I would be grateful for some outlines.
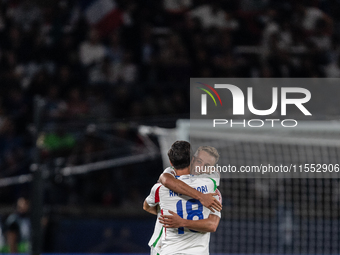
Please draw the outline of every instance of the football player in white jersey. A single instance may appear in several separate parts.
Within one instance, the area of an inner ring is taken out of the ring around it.
[[[196,190],[189,186],[185,183],[175,178],[176,173],[173,167],[168,167],[170,168],[165,169],[163,173],[160,177],[160,180],[163,181],[163,185],[177,193],[189,196],[193,194],[198,198],[203,205],[209,208],[214,212],[214,209],[220,212],[221,208],[222,200],[221,193],[216,189],[215,193],[205,194]],[[200,177],[206,177],[213,178],[216,182],[216,186],[219,186],[220,177],[218,172],[214,172],[208,175],[205,173],[203,174],[196,171],[198,166],[202,169],[207,168],[211,166],[215,166],[219,158],[219,154],[215,148],[210,146],[200,146],[197,150],[192,158],[191,165],[191,172],[194,174],[200,174]],[[173,216],[168,215],[164,216],[162,224],[156,219],[156,222],[153,235],[148,243],[151,249],[151,255],[157,255],[160,249],[161,245],[161,241],[160,237],[163,224],[167,224],[167,227],[173,227],[177,228],[179,224],[183,224],[183,219],[179,217],[176,213],[170,212]],[[154,208],[148,208],[150,213],[157,215],[158,220],[160,218],[160,211],[158,206]],[[220,200],[216,203],[216,199],[211,196],[217,194]]]
[[[204,206],[208,208],[213,212],[215,210],[219,211],[223,208],[220,202],[212,196],[218,195],[214,193],[210,194],[205,194],[194,189],[189,186],[183,182],[175,178],[176,173],[172,167],[168,167],[161,175],[159,181],[166,187],[178,193],[186,195],[199,200],[202,204]],[[209,176],[206,176],[207,173],[202,171],[199,173],[196,171],[198,167],[203,170],[215,165],[219,159],[219,155],[217,150],[211,146],[200,146],[197,150],[191,160],[191,174],[205,174],[199,177],[207,177],[212,178],[216,181],[216,185],[219,186],[220,179],[220,175],[217,171],[210,173]]]
[[[198,200],[205,206],[211,209],[212,213],[214,210],[220,211],[222,207],[222,199],[221,194],[218,189],[213,193],[205,194],[196,190],[189,186],[184,182],[175,178],[176,176],[176,172],[173,167],[168,167],[160,177],[163,185],[176,193],[186,195],[188,196],[195,195]],[[214,147],[208,146],[202,146],[197,149],[191,161],[191,173],[203,177],[213,178],[216,182],[216,186],[219,186],[220,178],[219,172],[208,173],[197,172],[197,166],[200,169],[208,168],[212,166],[215,166],[219,158],[218,151]],[[181,218],[176,213],[170,212],[172,215],[163,216],[167,218],[160,218],[161,213],[158,205],[156,208],[149,207],[148,211],[153,214],[157,215],[157,218],[153,234],[148,244],[151,249],[151,255],[157,255],[160,250],[161,245],[161,241],[160,237],[162,228],[162,224],[166,224],[167,227],[172,227],[177,228],[179,224],[182,224],[186,221]],[[212,195],[218,194],[218,203]],[[159,223],[158,218],[163,221]],[[145,205],[144,208],[146,210]]]
[[[197,175],[201,178],[211,178],[215,185],[215,192],[218,197],[218,201],[222,206],[222,197],[220,192],[217,188],[220,184],[220,174],[217,170],[216,172],[214,167],[219,159],[219,154],[215,147],[209,146],[200,146],[196,151],[192,159],[191,164],[191,174]],[[158,218],[160,218],[160,222],[163,226],[168,227],[177,228],[184,224],[192,224],[175,213],[171,212],[172,216],[166,215],[162,215]]]
[[[156,205],[159,204],[162,209],[162,214],[174,214],[167,216],[170,218],[162,218],[163,223],[167,228],[161,229],[161,232],[157,237],[156,230],[153,237],[154,241],[152,246],[157,252],[161,249],[161,254],[174,254],[175,252],[189,254],[209,254],[209,244],[210,234],[206,232],[214,232],[219,222],[220,216],[219,212],[212,213],[206,208],[196,199],[180,194],[168,189],[160,184],[156,184],[153,188],[151,193],[144,203],[144,209],[152,213],[156,213]],[[194,178],[190,175],[190,152],[190,144],[186,142],[181,141],[174,143],[168,154],[171,163],[175,168],[179,179],[202,193],[213,193],[216,189],[216,181],[211,178]],[[209,147],[200,149],[195,154],[196,160],[202,161],[197,163],[203,164],[202,160],[207,159],[210,165],[215,164],[217,159],[215,154],[208,150],[211,148],[217,153],[216,149]],[[205,156],[200,155],[200,152],[207,152],[209,153]],[[163,233],[163,241],[160,240]],[[210,160],[206,156],[211,156]],[[176,226],[176,229],[172,228],[168,228]],[[196,230],[202,232],[192,232]],[[188,150],[183,150],[184,147]],[[161,242],[161,247],[159,245]]]

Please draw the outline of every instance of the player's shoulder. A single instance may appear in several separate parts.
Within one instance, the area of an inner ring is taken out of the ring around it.
[[[163,183],[158,182],[154,184],[153,187],[153,188],[157,188],[163,185],[161,184]]]
[[[208,176],[198,176],[200,177],[196,177],[196,184],[202,185],[206,185],[209,189],[209,191],[213,191],[216,190],[217,186],[216,180],[215,179]]]
[[[220,178],[221,180],[220,172],[216,171],[215,171],[210,174],[210,178],[214,179],[216,181],[216,185],[219,186],[220,184]]]
[[[199,175],[194,179],[197,179],[195,180],[199,182],[214,183],[215,180],[209,175]]]
[[[161,187],[162,186],[164,186],[160,183],[155,183],[157,184],[154,184],[151,190],[154,191],[155,191]]]
[[[175,177],[176,176],[176,172],[174,168],[172,167],[167,167],[163,172],[163,174],[166,173],[173,175]]]

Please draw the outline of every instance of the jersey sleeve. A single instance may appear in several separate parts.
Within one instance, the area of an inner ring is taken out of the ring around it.
[[[211,180],[213,182],[214,188],[214,192],[215,192],[219,195],[214,196],[215,200],[216,198],[222,205],[222,197],[220,191],[217,189],[216,184],[216,179],[215,181],[212,177]],[[221,217],[221,212],[219,212],[215,210],[214,212],[210,211],[210,215],[211,214],[218,216],[220,219]]]
[[[158,205],[159,201],[159,190],[162,185],[163,184],[158,183],[156,184],[152,187],[152,188],[150,193],[146,199],[146,203],[147,202],[149,206],[153,207],[157,205]]]
[[[221,204],[222,206],[222,197],[221,193],[217,188],[215,192],[218,194],[218,198],[216,198]]]
[[[173,167],[170,167],[166,168],[163,172],[163,173],[167,173],[173,175],[175,178],[176,174],[176,173]]]
[[[214,212],[210,211],[210,214],[218,216],[220,219],[221,217],[221,212],[214,210]],[[215,198],[219,201],[220,201],[219,198],[219,196],[214,196],[214,198]],[[217,189],[216,192],[218,191]]]
[[[214,179],[216,183],[217,186],[221,185],[220,184],[220,173],[217,171],[213,172],[210,174],[210,177]]]

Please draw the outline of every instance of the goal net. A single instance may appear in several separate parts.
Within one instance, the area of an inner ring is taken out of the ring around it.
[[[165,130],[159,131],[159,136],[162,141],[161,151],[165,161],[167,151],[175,140],[189,140],[194,150],[203,145],[214,146],[219,152],[220,156],[219,165],[229,165],[234,166],[239,170],[241,166],[280,165],[295,165],[298,173],[302,169],[303,174],[284,176],[286,178],[277,178],[260,173],[240,178],[222,174],[221,184],[219,188],[223,197],[223,205],[222,218],[216,233],[212,234],[210,244],[210,253],[305,254],[340,254],[340,212],[339,208],[340,194],[340,184],[338,174],[334,168],[339,163],[340,155],[340,122],[299,122],[299,126],[293,129],[275,128],[262,128],[255,131],[248,128],[229,129],[221,128],[212,134],[203,122],[190,125],[190,121],[180,120],[175,130],[168,131],[168,137]],[[319,164],[320,170],[325,165],[325,171],[330,171],[333,166],[333,178],[323,175],[318,176],[316,170],[312,171]],[[164,165],[168,164],[166,160]]]

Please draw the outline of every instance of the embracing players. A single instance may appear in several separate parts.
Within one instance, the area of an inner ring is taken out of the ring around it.
[[[175,184],[174,188],[170,190],[160,183],[154,185],[150,194],[144,202],[144,209],[151,213],[157,214],[157,204],[161,209],[161,213],[160,222],[165,226],[163,227],[156,224],[154,234],[149,243],[152,248],[152,254],[159,254],[163,255],[172,254],[209,254],[209,248],[210,232],[214,232],[219,224],[221,204],[208,195],[202,196],[202,194],[214,193],[219,183],[219,175],[203,174],[194,172],[197,175],[190,175],[190,162],[191,156],[190,143],[183,141],[177,141],[171,147],[168,153],[169,158],[174,170],[166,169],[160,179],[171,185]],[[219,156],[215,148],[208,146],[202,146],[197,151],[192,159],[191,170],[195,170],[195,166],[215,166]],[[201,199],[205,204],[209,201],[207,205],[212,211],[202,205],[200,200],[192,198],[194,196]],[[178,180],[170,175],[175,174]],[[189,193],[193,194],[192,197],[188,196]],[[215,212],[213,208],[219,210]],[[206,200],[202,199],[204,196]]]

